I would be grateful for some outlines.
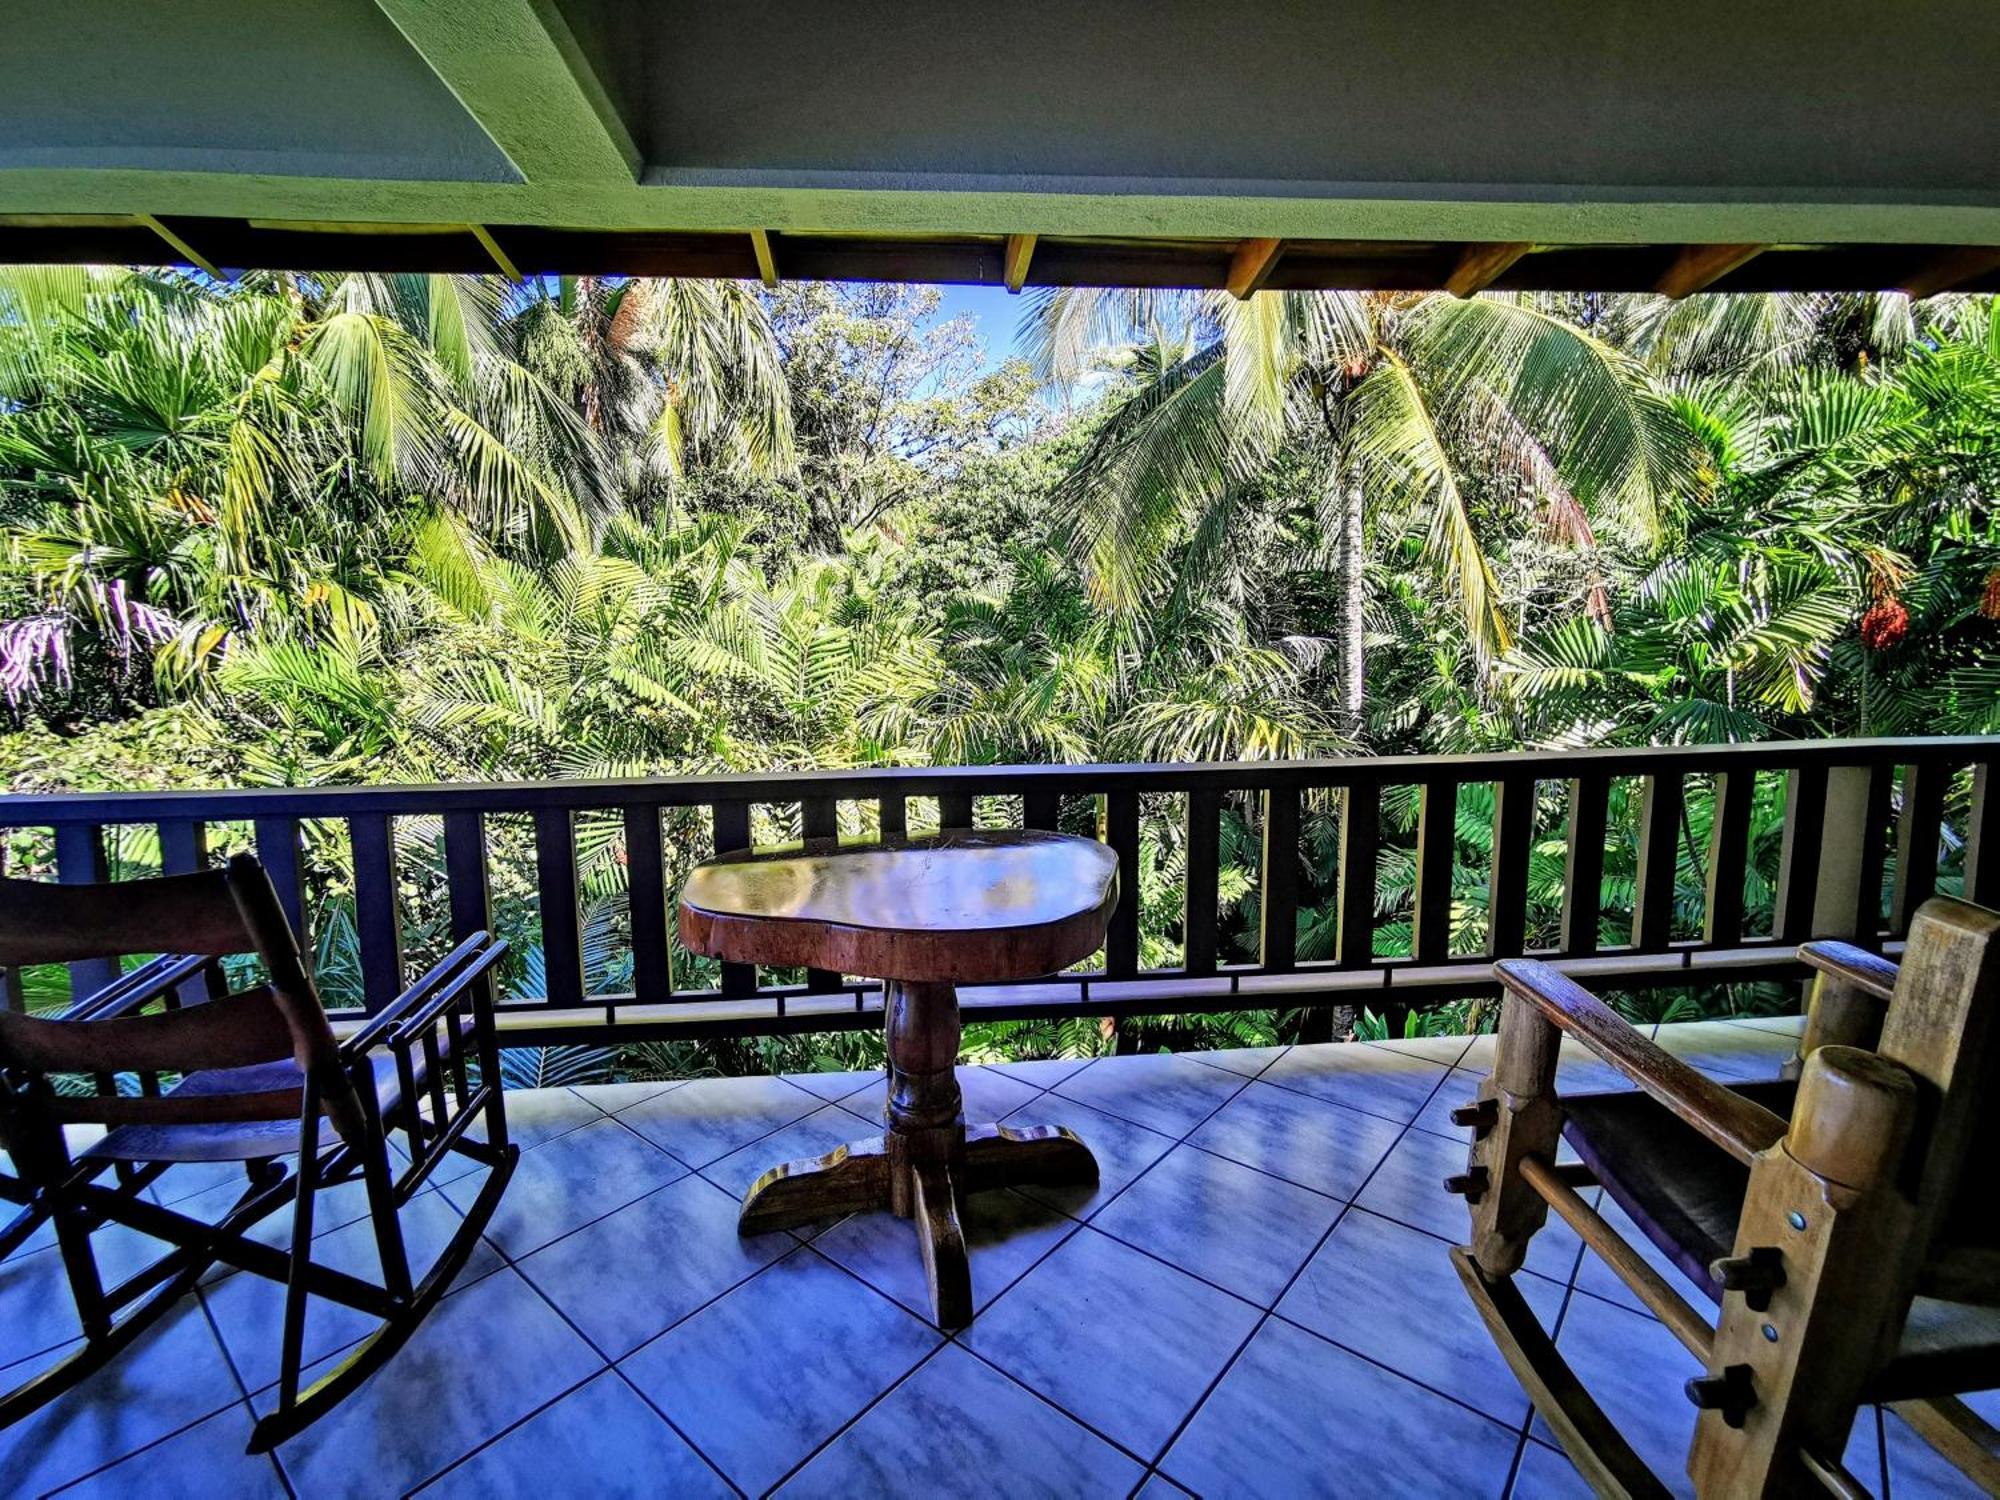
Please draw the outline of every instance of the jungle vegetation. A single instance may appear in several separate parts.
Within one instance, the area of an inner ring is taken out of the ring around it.
[[[941,317],[935,288],[563,278],[252,274],[228,283],[176,272],[31,267],[0,272],[0,761],[14,790],[474,780],[958,763],[1206,760],[2000,730],[2000,326],[1988,297],[1559,295],[1044,292],[1025,300],[1021,357],[991,366],[968,322]],[[848,1036],[519,1055],[519,1080],[871,1063],[880,1040]],[[979,1058],[1262,1041],[1298,1034],[1299,1014],[1249,1012],[1151,1022],[986,1024],[967,1033]],[[590,990],[629,986],[620,826],[611,814],[578,826]],[[358,994],[344,850],[330,827],[309,835],[317,960],[330,1000]],[[1177,956],[1184,854],[1175,807],[1147,805],[1141,891],[1143,959]],[[492,878],[518,992],[534,994],[540,960],[529,832],[495,823]],[[443,933],[440,829],[409,818],[397,824],[411,950]],[[1225,941],[1255,950],[1255,809],[1231,805],[1223,827]],[[1461,789],[1462,942],[1481,938],[1491,788]],[[1408,942],[1412,854],[1392,835],[1379,873],[1378,953]],[[1539,809],[1531,923],[1551,933],[1560,914],[1561,806]],[[1773,785],[1754,816],[1750,922],[1767,922],[1781,812]],[[1621,788],[1606,866],[1606,926],[1628,919],[1635,842]],[[1325,896],[1338,833],[1334,809],[1307,809],[1301,890]],[[1688,921],[1698,921],[1709,801],[1692,784],[1681,873]],[[1780,1003],[1742,989],[1634,999],[1648,1013]],[[1331,905],[1302,900],[1298,956],[1327,955]],[[669,823],[670,878],[707,853],[705,829]],[[113,854],[124,870],[158,868],[145,829],[128,829]],[[46,868],[46,840],[11,834],[9,868]],[[1408,836],[1415,802],[1390,798],[1384,826]],[[679,985],[713,978],[703,960],[675,951]],[[765,809],[759,839],[785,836],[784,809]],[[1412,1027],[1477,1024],[1463,1007]],[[55,973],[30,998],[63,998]]]

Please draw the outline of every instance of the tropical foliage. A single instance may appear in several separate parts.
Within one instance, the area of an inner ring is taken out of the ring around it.
[[[0,756],[16,789],[513,778],[931,763],[1219,759],[2000,729],[2000,327],[1989,298],[1611,297],[1051,292],[1029,303],[1019,359],[990,364],[970,323],[940,317],[934,289],[571,278],[522,285],[450,276],[253,276],[228,284],[170,273],[31,269],[0,272],[0,688],[8,709]],[[970,1040],[993,1055],[1278,1039],[1302,1018],[1265,1012],[1170,1022],[996,1024]],[[878,1041],[847,1038],[523,1056],[524,1080],[593,1072],[872,1062]],[[621,827],[586,817],[578,827],[588,983],[598,993],[629,985]],[[1178,955],[1185,835],[1166,800],[1145,809],[1141,939],[1151,962]],[[354,994],[351,904],[338,837],[315,829],[310,849],[321,967],[335,996]],[[532,994],[541,964],[528,832],[495,827],[496,904],[520,954],[510,982]],[[1301,844],[1300,957],[1329,952],[1336,811],[1310,807]],[[1254,947],[1259,834],[1251,807],[1231,805],[1224,826],[1225,941]],[[440,829],[400,822],[406,919],[419,947],[442,938]],[[1392,799],[1379,881],[1378,952],[1408,941],[1415,804]],[[1480,942],[1491,789],[1461,791],[1459,938]],[[1559,920],[1561,807],[1539,808],[1530,921]],[[1604,920],[1629,920],[1633,832],[1617,791]],[[1774,876],[1780,807],[1761,787],[1753,830],[1752,922]],[[1681,872],[1687,921],[1697,920],[1709,800],[1693,786]],[[704,831],[669,827],[673,879],[704,852]],[[136,870],[158,859],[136,832],[117,853]],[[1656,1005],[1756,1004],[1755,994],[1656,1000]],[[48,852],[21,834],[7,855],[33,869]],[[681,983],[704,980],[702,961],[675,953]]]

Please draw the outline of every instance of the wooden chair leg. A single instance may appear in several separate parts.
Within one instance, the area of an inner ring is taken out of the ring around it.
[[[1913,1210],[1893,1181],[1919,1105],[1916,1083],[1908,1070],[1872,1052],[1829,1043],[1807,1055],[1788,1135],[1754,1158],[1732,1260],[1749,1263],[1760,1256],[1783,1270],[1779,1283],[1758,1288],[1756,1309],[1745,1291],[1725,1293],[1704,1380],[1691,1385],[1690,1395],[1710,1395],[1698,1420],[1687,1469],[1701,1495],[1756,1497],[1810,1492],[1814,1469],[1837,1465],[1880,1350],[1881,1332],[1910,1289],[1894,1271],[1911,1230]]]
[[[389,1158],[386,1129],[371,1079],[368,1086],[357,1086],[356,1092],[368,1137],[353,1147],[359,1156],[377,1243],[378,1257],[386,1291],[398,1301],[407,1300],[412,1292],[411,1275],[398,1212],[399,1202]]]
[[[305,1089],[301,1145],[295,1177],[293,1221],[291,1233],[290,1272],[287,1278],[281,1340],[279,1404],[281,1410],[296,1403],[301,1372],[304,1330],[308,1295],[306,1269],[310,1261],[320,1164],[318,1137],[320,1125],[317,1092],[309,1083]]]
[[[507,1145],[454,1235],[407,1302],[333,1370],[257,1422],[246,1452],[265,1453],[327,1414],[394,1356],[415,1332],[464,1267],[497,1206],[519,1160],[519,1147]]]
[[[1553,1164],[1563,1123],[1554,1085],[1561,1031],[1527,1000],[1510,995],[1503,1009],[1494,1067],[1469,1114],[1474,1131],[1466,1174],[1447,1181],[1446,1187],[1467,1197],[1472,1217],[1471,1255],[1489,1277],[1511,1274],[1523,1265],[1532,1237],[1547,1220],[1548,1202],[1521,1175],[1521,1160],[1532,1156]]]
[[[112,1320],[91,1241],[93,1225],[85,1209],[75,1201],[59,1201],[53,1208],[53,1219],[60,1254],[82,1329],[86,1338],[94,1340],[108,1336],[112,1330]]]

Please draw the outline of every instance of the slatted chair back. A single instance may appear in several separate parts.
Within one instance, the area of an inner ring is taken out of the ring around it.
[[[315,1088],[321,1105],[343,1137],[354,1138],[362,1129],[359,1102],[340,1062],[338,1045],[269,877],[253,857],[239,854],[225,870],[95,885],[62,885],[0,879],[0,968],[167,951],[217,957],[254,954],[263,961],[268,981],[252,989],[160,1013],[98,1020],[58,1020],[0,1011],[0,1065],[33,1073],[179,1073],[247,1067],[291,1058]],[[280,1118],[299,1109],[297,1089],[235,1095],[45,1096],[42,1109],[50,1119],[115,1124]]]
[[[1994,1256],[2000,1249],[2000,1207],[1991,1186],[1990,1167],[2000,1146],[2000,914],[1947,897],[1928,901],[1912,920],[1908,943],[1882,1023],[1877,1053],[1907,1068],[1919,1083],[1917,1120],[1901,1183],[1916,1212],[1911,1242],[1924,1262],[1911,1270],[1912,1291],[1918,1278],[1941,1290],[1953,1287],[1982,1301],[2000,1294]]]

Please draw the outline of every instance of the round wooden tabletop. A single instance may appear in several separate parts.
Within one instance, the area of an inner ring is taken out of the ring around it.
[[[727,855],[695,868],[682,891],[679,922],[682,939],[691,951],[728,960],[774,966],[809,966],[873,978],[954,983],[1024,979],[1058,972],[1099,949],[1119,895],[1116,854],[1095,840],[1031,831],[958,832],[869,846],[795,848]]]

